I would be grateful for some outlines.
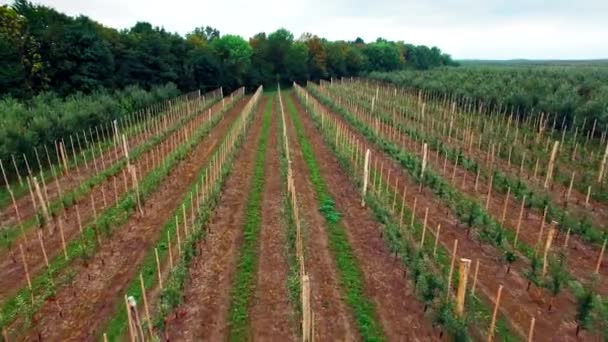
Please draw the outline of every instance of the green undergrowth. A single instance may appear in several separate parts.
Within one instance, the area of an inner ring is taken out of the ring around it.
[[[300,147],[309,172],[311,182],[317,198],[320,211],[324,216],[326,223],[325,227],[328,234],[329,246],[335,260],[340,281],[346,302],[352,309],[361,338],[366,341],[382,341],[386,339],[383,331],[373,302],[365,293],[363,275],[347,237],[345,229],[341,222],[341,213],[336,209],[334,201],[329,192],[326,182],[321,173],[310,142],[305,134],[303,125],[293,102],[290,97],[286,97],[286,106],[293,122]]]
[[[262,219],[261,214],[265,177],[264,177],[269,134],[272,114],[273,97],[267,101],[262,120],[261,135],[257,143],[257,148],[252,179],[248,193],[243,230],[243,241],[237,261],[236,268],[231,290],[230,301],[230,307],[228,315],[229,341],[244,341],[248,339],[249,333],[249,308],[252,297],[255,291],[255,279],[258,262],[258,241]]]

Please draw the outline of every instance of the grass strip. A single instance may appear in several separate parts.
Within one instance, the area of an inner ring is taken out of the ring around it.
[[[262,119],[261,135],[258,141],[253,176],[248,194],[245,212],[245,220],[243,228],[243,241],[237,261],[236,270],[232,286],[228,320],[229,326],[229,341],[244,341],[248,339],[249,333],[249,305],[255,289],[255,278],[258,261],[258,241],[261,224],[261,212],[263,192],[265,181],[264,175],[270,126],[272,117],[272,111],[273,99],[268,99]]]
[[[286,105],[295,127],[298,140],[305,161],[309,169],[310,179],[316,194],[321,212],[325,218],[330,248],[335,259],[340,280],[345,296],[346,301],[353,311],[359,331],[363,340],[368,341],[382,341],[386,339],[378,318],[373,302],[364,294],[364,286],[363,275],[347,237],[345,227],[340,223],[341,215],[335,207],[335,202],[331,197],[314,155],[313,149],[306,135],[294,104],[290,97],[286,97]]]

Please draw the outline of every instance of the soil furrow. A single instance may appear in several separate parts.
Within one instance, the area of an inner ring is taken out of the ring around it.
[[[259,256],[255,294],[252,301],[250,311],[250,323],[253,340],[266,340],[295,341],[296,337],[294,330],[293,311],[290,304],[287,286],[288,271],[286,250],[287,244],[285,233],[285,221],[283,209],[283,184],[280,175],[279,143],[278,139],[280,118],[278,100],[274,99],[274,103],[266,161],[265,172],[265,181],[262,206],[262,221],[258,251]]]
[[[292,99],[296,105],[308,136],[311,142],[323,176],[327,182],[329,190],[336,202],[336,206],[343,215],[342,222],[346,229],[349,241],[352,246],[365,278],[366,294],[375,302],[378,314],[388,340],[439,340],[438,336],[439,332],[432,327],[428,318],[424,316],[424,306],[415,297],[413,285],[404,275],[404,268],[392,257],[391,253],[382,237],[382,228],[369,209],[360,206],[360,194],[341,167],[339,162],[326,145],[322,137],[314,126],[312,121],[292,92]]]
[[[165,338],[172,341],[196,341],[207,340],[218,341],[226,339],[228,332],[227,318],[230,301],[230,291],[239,247],[242,243],[242,230],[246,205],[246,193],[252,178],[257,146],[261,131],[262,123],[261,116],[268,100],[264,97],[258,105],[257,111],[243,145],[235,158],[233,171],[228,178],[218,204],[207,226],[207,235],[197,246],[198,252],[192,263],[184,292],[184,302],[166,319]]]
[[[147,251],[159,237],[159,227],[170,218],[180,198],[196,176],[199,169],[204,166],[210,154],[221,141],[235,119],[246,103],[246,99],[242,99],[194,150],[172,170],[166,179],[144,204],[145,216],[133,215],[125,225],[115,233],[112,239],[103,242],[97,252],[87,264],[74,264],[70,271],[76,275],[70,285],[59,289],[56,297],[46,303],[34,318],[35,325],[30,331],[29,339],[35,339],[37,335],[48,340],[79,340],[92,339],[99,334],[98,328],[114,310],[120,301],[126,287],[134,276]]]

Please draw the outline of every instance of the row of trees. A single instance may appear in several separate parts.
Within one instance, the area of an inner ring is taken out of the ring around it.
[[[591,129],[595,119],[600,127],[608,128],[608,63],[597,62],[586,64],[569,64],[549,63],[533,65],[527,64],[464,65],[458,68],[440,68],[424,72],[412,70],[388,73],[380,72],[372,72],[369,76],[374,79],[391,82],[412,89],[421,89],[442,95],[454,94],[460,97],[470,98],[484,103],[487,108],[506,108],[524,115],[537,115],[541,112],[556,114],[570,126],[575,120],[579,126],[586,118],[586,128]]]
[[[260,84],[273,85],[278,81],[285,83],[304,80],[357,75],[371,70],[390,71],[406,68],[423,69],[455,64],[449,56],[436,47],[417,46],[380,39],[368,44],[359,38],[353,41],[329,41],[307,33],[296,39],[291,32],[281,29],[269,34],[260,33],[247,40],[235,35],[220,35],[219,30],[209,27],[196,28],[184,37],[141,21],[128,30],[119,31],[104,26],[84,16],[70,17],[51,8],[32,4],[25,0],[15,0],[12,6],[0,6],[0,94],[26,98],[45,91],[54,91],[63,96],[77,92],[89,93],[102,88],[121,88],[134,83],[145,87],[173,82],[183,91],[197,89],[208,90],[222,85],[230,89],[243,85],[253,87]]]

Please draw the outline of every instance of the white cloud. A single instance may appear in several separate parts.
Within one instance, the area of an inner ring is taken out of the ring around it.
[[[270,32],[284,26],[297,37],[303,32],[310,32],[333,40],[340,39],[351,40],[359,36],[368,41],[381,37],[418,44],[435,45],[457,58],[503,59],[515,58],[556,59],[608,58],[608,25],[604,22],[608,15],[608,0],[580,0],[575,3],[565,0],[527,0],[498,1],[468,0],[464,1],[448,0],[438,1],[388,0],[365,1],[327,0],[297,1],[265,0],[198,1],[192,0],[175,0],[168,2],[137,0],[106,0],[102,1],[62,0],[34,0],[34,2],[50,6],[70,15],[84,14],[106,25],[120,29],[132,27],[137,21],[146,21],[184,35],[195,27],[209,25],[217,28],[223,33],[238,34],[247,38],[261,31]]]

